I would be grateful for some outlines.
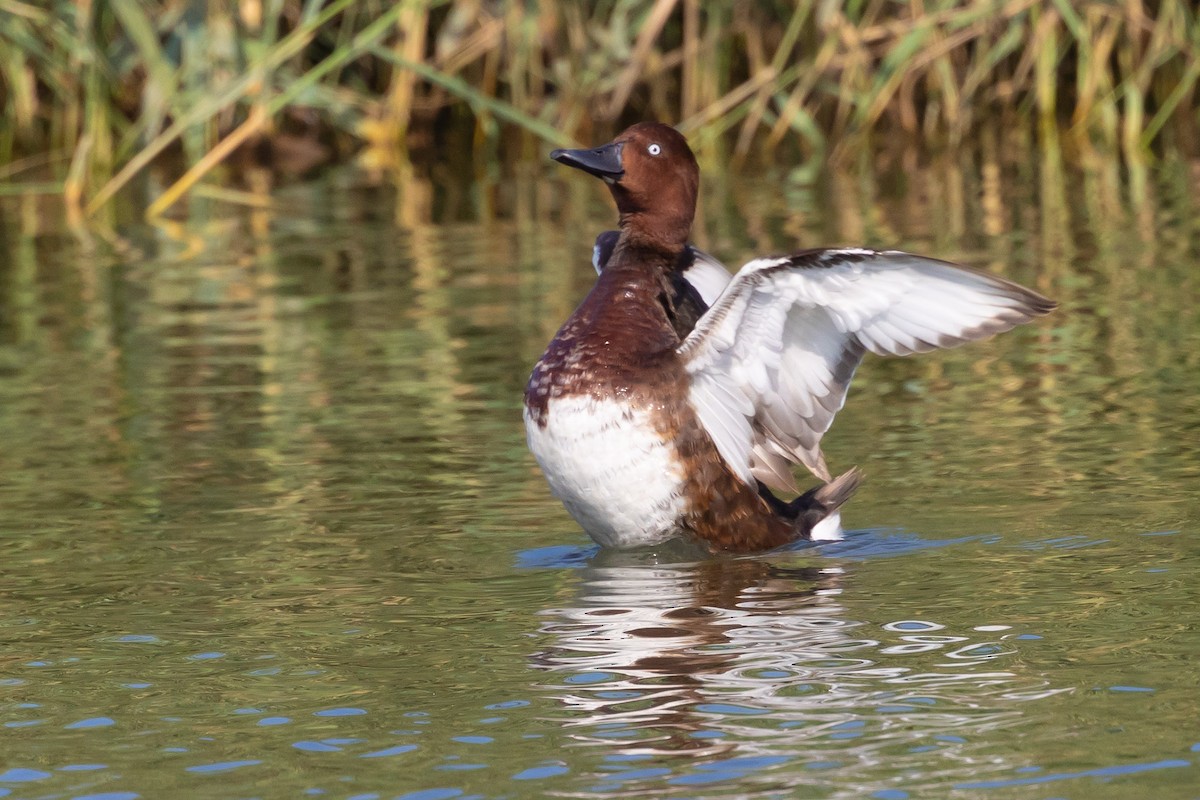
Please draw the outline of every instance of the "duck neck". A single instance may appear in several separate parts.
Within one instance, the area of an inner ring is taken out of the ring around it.
[[[612,260],[613,264],[649,264],[662,265],[663,270],[670,270],[678,264],[686,247],[692,221],[691,217],[667,217],[659,213],[650,218],[644,211],[621,212],[620,219],[620,235]]]
[[[660,243],[653,240],[646,240],[636,236],[628,237],[622,235],[602,273],[610,273],[625,275],[635,274],[642,277],[650,276],[660,279],[665,279],[675,270],[679,268],[683,251],[664,246]]]

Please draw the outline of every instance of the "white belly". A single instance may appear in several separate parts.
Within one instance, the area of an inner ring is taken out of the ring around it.
[[[588,534],[601,546],[623,548],[655,544],[677,535],[676,522],[685,505],[681,492],[683,477],[670,445],[661,441],[646,414],[615,401],[599,401],[591,397],[569,396],[549,400],[545,427],[539,427],[526,410],[525,419],[528,443],[554,493]]]

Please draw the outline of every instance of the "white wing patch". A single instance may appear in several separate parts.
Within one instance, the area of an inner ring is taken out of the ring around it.
[[[693,259],[693,265],[683,272],[684,279],[695,288],[706,305],[710,306],[714,304],[731,280],[732,276],[723,264],[711,255],[694,247],[689,246],[689,252]]]
[[[678,349],[692,378],[691,399],[697,414],[725,460],[742,480],[752,485],[756,479],[781,490],[795,490],[789,467],[800,462],[825,481],[830,479],[819,444],[844,402],[849,384],[865,350],[881,355],[905,355],[953,346],[1001,332],[1049,312],[1056,304],[1012,282],[943,262],[896,251],[847,249],[810,251],[787,257],[754,260],[743,267]]]

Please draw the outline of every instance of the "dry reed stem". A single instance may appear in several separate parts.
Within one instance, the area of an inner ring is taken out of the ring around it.
[[[669,16],[676,6],[677,0],[657,0],[648,15],[639,35],[629,62],[616,81],[616,89],[609,102],[606,112],[608,118],[615,118],[625,106],[634,85],[636,78],[644,68],[653,44],[660,34]]]

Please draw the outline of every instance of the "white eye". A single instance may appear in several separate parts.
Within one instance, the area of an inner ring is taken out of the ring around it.
[[[659,155],[662,151],[660,145],[656,143],[653,143],[648,146],[648,153],[653,156]]]

